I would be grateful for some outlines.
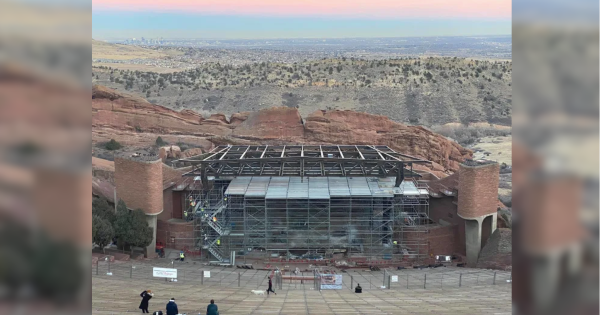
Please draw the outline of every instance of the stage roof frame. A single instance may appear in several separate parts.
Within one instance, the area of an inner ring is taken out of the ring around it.
[[[215,148],[206,154],[177,160],[182,163],[195,166],[193,170],[183,176],[200,176],[204,185],[210,175],[216,178],[246,176],[281,177],[285,176],[298,177],[396,177],[396,188],[407,177],[418,177],[419,175],[411,170],[414,164],[430,164],[430,161],[399,153],[386,146],[376,145],[223,145]]]

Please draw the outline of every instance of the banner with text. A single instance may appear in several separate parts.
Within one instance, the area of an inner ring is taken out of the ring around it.
[[[321,290],[334,289],[338,290],[342,289],[342,279],[343,279],[342,275],[328,274],[326,274],[321,276]]]
[[[153,277],[166,278],[177,278],[177,269],[163,268],[154,267],[153,270]]]

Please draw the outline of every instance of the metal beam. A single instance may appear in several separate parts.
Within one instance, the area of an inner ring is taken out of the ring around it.
[[[354,146],[357,151],[363,160],[365,159],[362,153],[358,147],[359,146]]]
[[[264,146],[261,154],[260,147],[242,146],[232,146],[228,145],[216,148],[209,158],[200,161],[195,169],[184,174],[184,176],[202,176],[203,183],[207,183],[207,176],[219,177],[224,176],[290,176],[314,177],[335,176],[355,176],[359,177],[370,176],[382,177],[387,176],[396,176],[398,184],[402,182],[407,175],[411,177],[420,176],[412,171],[412,165],[430,163],[429,161],[419,160],[410,160],[404,161],[394,156],[395,152],[391,149],[387,152],[374,146],[362,146],[316,145],[310,147],[307,157],[304,146],[282,146],[282,152],[276,154],[278,147],[269,152],[269,146]],[[338,157],[326,157],[325,153],[335,153],[337,148]],[[260,152],[260,157],[248,152]],[[349,153],[353,156],[348,157],[343,153]]]
[[[386,160],[385,159],[379,150],[376,150],[378,154],[382,160]]]
[[[339,145],[338,144],[337,148],[339,152],[342,159],[344,159],[344,156],[342,151]]]
[[[267,145],[266,145],[264,150],[260,157],[261,160],[264,156],[269,146]]]
[[[217,152],[216,152],[203,160],[204,162],[204,160],[208,160],[215,156],[216,155],[217,155],[228,149],[228,147],[224,148],[221,150]]]
[[[226,152],[224,153],[223,154],[219,159],[220,160],[222,160],[227,154],[231,149],[233,146],[229,146]]]
[[[389,153],[380,151],[380,150],[373,146],[368,146],[371,148],[375,150],[379,153],[380,157],[383,153],[384,154],[390,157],[395,160],[399,161],[403,161],[399,159],[398,158],[393,156],[390,154]]]
[[[244,152],[240,157],[239,159],[241,160],[245,158],[244,157],[250,148],[252,146],[248,146]]]

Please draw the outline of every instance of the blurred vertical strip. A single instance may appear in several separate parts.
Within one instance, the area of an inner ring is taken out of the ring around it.
[[[513,116],[513,238],[513,306],[516,314],[598,314],[599,248],[598,236],[599,220],[599,97],[599,1],[581,0],[518,0],[513,2],[514,111]]]
[[[82,1],[0,1],[0,262],[0,304],[7,313],[37,314],[70,313],[76,314],[89,313],[91,305],[90,257],[91,241],[91,82],[91,3]]]

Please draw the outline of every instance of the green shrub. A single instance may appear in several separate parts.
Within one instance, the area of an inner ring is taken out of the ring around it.
[[[122,145],[118,142],[113,139],[112,139],[107,143],[106,143],[105,147],[107,150],[111,150],[111,151],[120,149],[121,147],[122,149]]]
[[[168,145],[168,142],[164,141],[160,136],[156,138],[155,144],[158,146],[163,146]]]

